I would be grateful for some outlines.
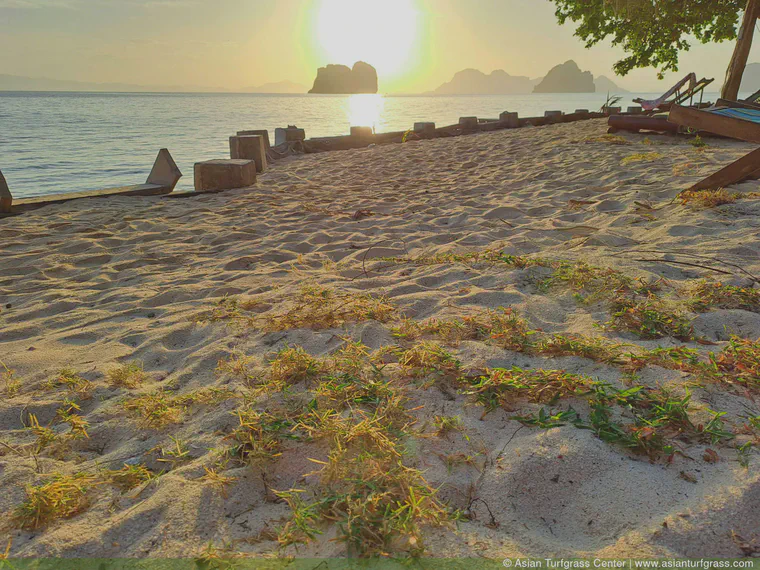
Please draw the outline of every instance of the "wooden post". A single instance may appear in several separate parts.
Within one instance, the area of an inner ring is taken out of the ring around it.
[[[760,0],[748,0],[744,15],[743,21],[738,34],[737,43],[727,73],[725,83],[722,90],[721,97],[730,100],[737,100],[742,81],[743,74],[748,60],[752,45],[755,28],[755,24],[760,14]]]

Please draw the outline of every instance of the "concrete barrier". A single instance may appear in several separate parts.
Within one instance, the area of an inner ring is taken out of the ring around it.
[[[169,191],[161,193],[168,193],[174,190],[182,174],[168,150],[168,149],[160,149],[151,171],[146,181],[146,185],[154,185]]]
[[[574,113],[574,114],[578,114],[583,115],[589,114],[589,110],[587,109],[576,109]]]
[[[638,115],[643,113],[643,110],[641,106],[631,106],[627,108],[627,113],[629,114]]]
[[[545,111],[544,117],[547,119],[549,123],[556,123],[561,121],[564,114],[562,111],[556,110],[549,111]]]
[[[279,128],[275,129],[275,146],[288,142],[303,142],[306,138],[304,129],[300,129],[294,126],[289,126],[286,128]]]
[[[473,130],[478,129],[479,122],[477,117],[460,117],[459,122],[459,126],[464,129]]]
[[[507,128],[519,128],[520,125],[519,120],[519,114],[515,112],[510,112],[506,111],[499,114],[499,121]]]
[[[13,199],[9,189],[6,181],[1,171],[0,172],[0,213],[10,213]]]
[[[249,187],[256,183],[256,165],[253,160],[235,159],[212,160],[196,163],[194,167],[194,184],[196,192],[211,192],[230,189]]]
[[[229,138],[230,148],[230,159],[237,159],[254,160],[257,172],[264,172],[268,166],[265,141],[263,137],[259,135],[245,135],[241,136],[233,136]]]
[[[607,116],[612,116],[621,114],[622,110],[622,107],[605,107],[604,111]]]
[[[269,135],[267,130],[245,130],[236,132],[237,136],[260,136],[264,139],[265,147],[265,151],[269,151],[271,147]]]

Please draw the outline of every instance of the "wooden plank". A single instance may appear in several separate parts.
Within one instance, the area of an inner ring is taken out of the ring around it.
[[[760,176],[760,148],[739,159],[707,178],[692,186],[689,190],[693,191],[723,188],[742,181],[748,178]]]
[[[760,110],[760,104],[752,103],[745,101],[732,101],[725,99],[721,98],[717,100],[716,105],[718,107],[736,108],[743,109]]]
[[[117,196],[153,196],[169,194],[173,189],[162,186],[146,184],[92,191],[48,195],[37,197],[15,200],[11,211],[15,212],[39,208],[47,205],[67,202],[69,201],[90,198],[97,198]]]
[[[749,142],[760,144],[760,125],[753,122],[681,106],[673,106],[670,112],[668,120],[673,123],[714,134]]]

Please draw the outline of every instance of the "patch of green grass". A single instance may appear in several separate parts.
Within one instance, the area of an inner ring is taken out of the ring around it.
[[[270,362],[270,377],[272,382],[278,385],[289,385],[316,380],[325,370],[324,363],[309,354],[301,347],[285,347],[279,351]]]
[[[139,387],[149,378],[143,368],[143,364],[139,362],[129,362],[121,365],[116,368],[109,370],[106,375],[107,379],[111,386],[132,389]]]
[[[574,424],[579,423],[580,419],[576,411],[571,408],[568,410],[553,413],[542,406],[537,415],[524,415],[512,416],[511,419],[517,421],[527,426],[543,429],[551,429],[564,426],[568,424]]]
[[[608,341],[603,338],[595,338],[578,335],[551,335],[542,339],[535,347],[535,353],[553,357],[564,356],[577,356],[612,365],[618,365],[624,362],[625,345]]]
[[[708,144],[704,141],[700,135],[697,135],[692,139],[687,142],[692,146],[697,149],[702,149],[708,146]]]
[[[246,409],[237,411],[239,425],[226,439],[232,441],[232,447],[229,452],[231,456],[246,464],[261,466],[278,458],[281,454],[281,444],[284,439],[298,439],[299,435],[295,430],[295,422],[284,415],[278,415],[268,412]]]

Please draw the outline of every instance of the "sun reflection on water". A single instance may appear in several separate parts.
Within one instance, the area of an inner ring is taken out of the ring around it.
[[[375,132],[382,132],[383,122],[384,99],[382,95],[376,94],[358,94],[349,96],[348,107],[348,117],[350,126],[371,126]]]

